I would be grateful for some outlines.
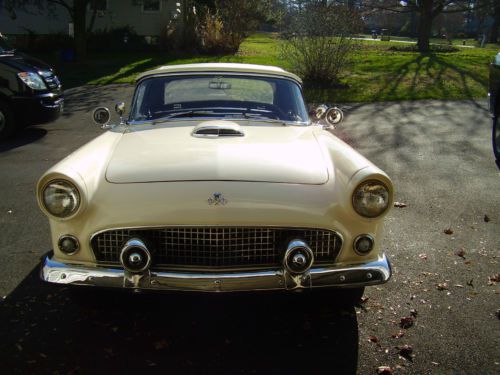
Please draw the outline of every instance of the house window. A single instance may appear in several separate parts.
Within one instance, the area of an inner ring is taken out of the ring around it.
[[[91,0],[89,4],[90,11],[91,10],[100,11],[106,11],[108,8],[108,1],[106,0]]]
[[[146,13],[150,13],[159,12],[161,11],[161,0],[143,0],[142,5],[142,11]]]

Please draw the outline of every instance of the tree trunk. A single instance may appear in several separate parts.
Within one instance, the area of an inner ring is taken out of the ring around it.
[[[74,0],[73,13],[74,29],[75,39],[74,37],[76,57],[77,61],[81,61],[85,60],[86,56],[87,45],[86,24],[86,9],[88,0]]]
[[[421,0],[418,24],[417,34],[418,32],[418,40],[417,45],[420,52],[426,52],[430,50],[430,38],[432,26],[433,18],[433,10],[434,0]]]

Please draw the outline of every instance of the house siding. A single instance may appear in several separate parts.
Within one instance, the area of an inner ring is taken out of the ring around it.
[[[93,30],[98,30],[118,28],[126,26],[131,26],[137,34],[147,36],[147,35],[156,36],[161,35],[162,30],[169,24],[176,9],[181,9],[181,0],[161,0],[161,8],[160,12],[151,13],[143,12],[140,2],[132,0],[108,0],[107,10],[98,14],[95,19]],[[60,6],[56,6],[50,14],[46,11],[41,14],[39,9],[35,6],[27,7],[29,13],[21,11],[16,12],[17,18],[13,20],[5,10],[0,10],[0,32],[6,34],[27,34],[31,31],[37,34],[68,33],[69,27],[71,20],[67,11]],[[89,10],[87,13],[87,23],[90,23],[93,12]],[[180,14],[177,20],[178,24],[182,24],[182,18]]]

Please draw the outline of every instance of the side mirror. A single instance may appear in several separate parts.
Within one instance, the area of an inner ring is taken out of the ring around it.
[[[120,102],[115,105],[115,110],[120,117],[122,117],[125,111],[125,104],[124,102]]]
[[[111,115],[109,109],[105,107],[98,107],[93,111],[93,115],[92,115],[94,123],[98,125],[103,129],[108,127],[108,124],[111,118]]]
[[[123,115],[125,111],[125,104],[124,102],[120,102],[115,105],[115,110],[119,116],[120,118],[120,125],[123,125],[124,123],[123,119]]]
[[[319,121],[319,120],[324,119],[327,124],[323,126],[325,130],[330,130],[335,128],[337,124],[338,124],[343,120],[344,116],[343,111],[337,107],[329,107],[324,104],[322,104],[310,111],[310,116]]]

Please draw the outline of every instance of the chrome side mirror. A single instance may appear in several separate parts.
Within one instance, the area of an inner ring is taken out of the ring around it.
[[[344,116],[343,111],[338,108],[339,107],[331,107],[326,111],[325,115],[325,119],[328,125],[332,126],[334,129],[337,124],[338,124],[343,121]]]
[[[123,119],[123,115],[125,111],[125,104],[124,102],[120,102],[115,105],[115,110],[119,116],[120,118],[120,125],[123,125],[124,123]]]
[[[111,115],[109,109],[105,107],[97,107],[93,112],[93,121],[103,129],[109,128],[110,126],[108,125],[111,118]]]
[[[343,111],[337,107],[329,107],[325,104],[321,104],[310,112],[310,115],[318,121],[324,119],[326,123],[323,127],[326,130],[331,130],[335,128],[337,124],[338,124],[343,120],[344,116]]]

